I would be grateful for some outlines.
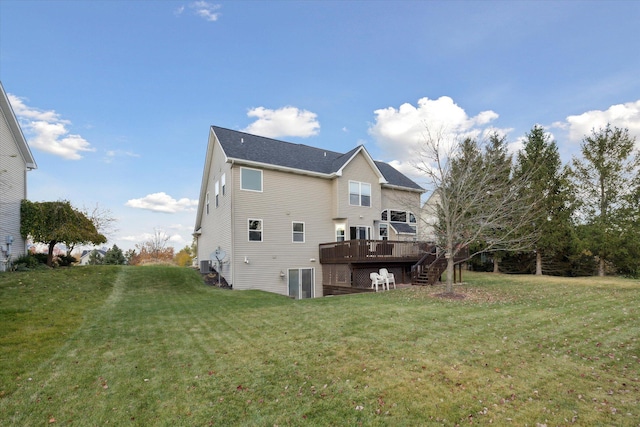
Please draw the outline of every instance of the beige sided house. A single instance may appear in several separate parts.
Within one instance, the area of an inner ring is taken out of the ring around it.
[[[24,255],[26,251],[26,243],[20,233],[20,201],[27,198],[27,172],[37,167],[3,87],[0,82],[0,271],[5,271],[11,260]]]
[[[394,273],[398,281],[411,281],[411,267],[429,250],[417,242],[421,187],[386,163],[374,161],[363,145],[344,154],[309,146],[290,143],[213,126],[210,130],[194,234],[197,239],[198,257],[201,269],[216,268],[234,289],[257,289],[300,298],[319,297],[333,292],[331,287],[370,289],[369,272],[385,267]]]

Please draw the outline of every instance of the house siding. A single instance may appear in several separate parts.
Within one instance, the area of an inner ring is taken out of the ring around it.
[[[27,166],[8,124],[8,119],[4,111],[0,109],[1,114],[0,121],[0,249],[0,271],[5,271],[8,259],[6,251],[7,236],[12,236],[14,240],[11,249],[10,259],[14,259],[26,254],[26,243],[20,234],[20,208],[21,200],[26,198],[26,176]]]
[[[337,184],[336,205],[338,206],[336,217],[346,219],[346,237],[349,238],[349,227],[360,226],[372,227],[372,239],[375,235],[374,222],[380,218],[381,204],[381,187],[379,181],[379,177],[375,171],[362,153],[359,153],[344,169],[341,177],[337,179]],[[351,206],[349,200],[349,181],[356,181],[371,184],[371,206]]]
[[[233,167],[234,185],[234,263],[234,289],[259,289],[288,296],[287,270],[294,268],[313,268],[315,272],[314,296],[322,296],[322,271],[319,265],[318,244],[334,240],[333,224],[331,217],[331,201],[332,185],[331,180],[267,169],[263,169],[263,192],[257,192],[240,190],[240,165]],[[259,219],[263,221],[263,242],[248,241],[248,219]],[[303,222],[305,226],[305,243],[292,242],[292,222]]]
[[[226,252],[227,256],[223,261],[220,273],[231,285],[234,279],[232,257],[233,252],[232,241],[232,226],[231,219],[232,215],[233,179],[231,167],[225,160],[222,150],[214,135],[212,135],[208,146],[213,152],[208,178],[204,185],[210,197],[208,215],[206,204],[199,206],[201,216],[201,234],[198,238],[198,261],[212,260],[212,254],[218,247]],[[215,207],[215,183],[220,181],[224,173],[226,181],[226,190],[224,196],[220,187],[219,206]]]

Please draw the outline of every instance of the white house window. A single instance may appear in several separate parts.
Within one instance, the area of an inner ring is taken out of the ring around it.
[[[221,182],[222,196],[224,196],[226,192],[226,174],[222,174],[221,178]]]
[[[354,181],[349,181],[349,201],[350,205],[355,206],[371,206],[371,184]]]
[[[215,207],[217,208],[219,205],[219,183],[217,180],[215,183]]]
[[[304,243],[305,239],[305,233],[304,228],[305,224],[302,222],[293,222],[292,225],[292,234],[293,232],[292,241],[295,242],[299,242]]]
[[[379,224],[379,238],[382,240],[388,240],[388,224],[384,223],[380,223],[382,224]]]
[[[263,241],[263,221],[260,219],[248,219],[248,229],[249,241],[256,241],[260,242]]]
[[[390,225],[398,234],[416,234],[417,230],[417,218],[412,212],[408,211],[387,209],[387,210],[382,211],[381,218],[384,222],[380,224],[380,238],[383,240],[381,227],[386,226],[387,228],[387,233]]]
[[[390,221],[395,222],[407,222],[407,212],[403,211],[391,210],[390,213]]]
[[[297,268],[288,270],[288,295],[296,299],[309,298],[314,298],[314,268]]]
[[[206,201],[205,206],[207,216],[209,213],[209,194],[207,191],[206,196]]]
[[[241,189],[250,191],[263,192],[263,175],[261,170],[241,167]]]
[[[341,241],[345,241],[345,230],[344,226],[341,226],[336,228],[336,241],[341,242]]]

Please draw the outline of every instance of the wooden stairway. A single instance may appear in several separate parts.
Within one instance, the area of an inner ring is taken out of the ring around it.
[[[429,285],[433,285],[439,281],[441,276],[447,270],[447,260],[441,252],[441,254],[433,253],[427,253],[412,267],[411,274],[411,281],[412,285],[418,285],[422,286]],[[462,262],[468,258],[468,249],[466,248],[460,251],[454,259],[455,264]]]

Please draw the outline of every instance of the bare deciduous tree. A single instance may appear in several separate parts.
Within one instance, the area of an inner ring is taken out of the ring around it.
[[[425,205],[426,215],[436,219],[435,232],[438,243],[448,257],[446,292],[453,293],[454,258],[460,254],[462,249],[474,244],[476,249],[469,257],[482,252],[511,251],[530,249],[536,234],[526,232],[528,226],[538,215],[533,202],[521,198],[521,189],[529,184],[529,175],[514,177],[511,173],[511,165],[502,160],[502,152],[494,147],[505,140],[496,134],[482,144],[471,138],[462,139],[427,129],[414,166],[423,174],[436,197],[432,198],[433,203]]]

